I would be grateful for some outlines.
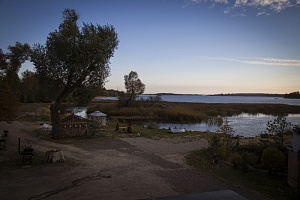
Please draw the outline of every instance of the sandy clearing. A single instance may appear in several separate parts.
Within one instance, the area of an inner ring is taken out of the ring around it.
[[[85,146],[62,144],[41,140],[28,134],[41,126],[37,123],[29,123],[13,122],[11,125],[0,121],[0,132],[7,128],[10,132],[7,141],[7,149],[0,152],[0,161],[7,159],[6,155],[10,152],[16,152],[18,139],[20,136],[23,142],[30,142],[38,150],[42,152],[52,149],[59,149],[63,150],[66,159],[66,163],[54,164],[45,164],[24,168],[17,167],[11,168],[5,168],[0,171],[0,189],[1,199],[109,199],[138,199],[167,196],[171,196],[188,193],[206,192],[229,189],[241,194],[250,199],[266,199],[258,193],[241,186],[221,180],[192,169],[185,163],[184,156],[190,151],[207,147],[207,141],[199,138],[195,140],[187,138],[153,140],[141,137],[135,138],[125,138],[115,139],[104,143],[100,141],[89,144]]]

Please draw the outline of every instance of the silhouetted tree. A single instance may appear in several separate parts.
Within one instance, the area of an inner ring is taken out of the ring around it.
[[[77,88],[83,85],[88,86],[96,86],[98,87],[103,85],[110,72],[109,61],[118,45],[117,34],[113,26],[109,25],[100,26],[86,23],[84,23],[80,29],[77,23],[79,16],[74,9],[65,9],[63,12],[63,22],[60,24],[58,29],[53,32],[49,33],[45,46],[37,44],[34,48],[34,52],[32,56],[32,61],[35,65],[36,71],[39,77],[44,77],[48,80],[52,79],[55,85],[51,85],[52,89],[54,86],[59,93],[55,98],[55,100],[51,105],[51,118],[53,129],[53,138],[61,139],[60,114],[61,104],[65,98]]]
[[[32,51],[29,45],[26,42],[24,45],[18,42],[16,42],[15,46],[9,46],[7,50],[11,51],[4,55],[3,53],[2,57],[3,61],[1,62],[6,62],[3,72],[4,76],[4,81],[9,85],[11,90],[16,93],[20,94],[20,80],[18,74],[22,64],[27,60],[28,60]]]
[[[14,46],[8,46],[9,53],[4,54],[1,48],[0,50],[0,92],[1,96],[0,101],[0,120],[10,121],[14,120],[17,115],[17,111],[19,103],[19,99],[18,94],[20,94],[20,80],[18,76],[19,69],[20,69],[22,64],[28,59],[31,53],[30,45],[26,44],[22,45],[23,44],[17,42]]]
[[[138,77],[138,76],[137,72],[133,71],[132,70],[129,74],[124,76],[126,92],[125,94],[120,96],[119,98],[119,102],[125,106],[128,106],[129,103],[135,101],[137,96],[143,94],[145,90],[145,86]]]
[[[284,95],[284,98],[300,98],[300,94],[299,91],[295,91],[297,92],[294,92],[287,94]]]

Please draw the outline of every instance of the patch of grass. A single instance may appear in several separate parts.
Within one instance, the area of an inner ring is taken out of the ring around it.
[[[249,188],[251,188],[261,193],[266,195],[270,198],[281,200],[288,200],[297,199],[293,188],[288,185],[287,180],[287,175],[283,176],[275,175],[271,176],[265,173],[258,171],[252,171],[247,173],[241,172],[243,171],[233,169],[233,167],[219,162],[218,164],[213,164],[209,155],[204,149],[200,151],[195,151],[190,154],[186,157],[187,163],[197,169],[218,177],[220,177],[230,181],[244,185]]]
[[[189,131],[182,133],[169,133],[169,130],[167,129],[146,128],[141,127],[134,127],[134,131],[137,135],[138,132],[142,138],[143,137],[151,139],[157,139],[168,138],[187,137],[191,137],[206,138],[206,134],[208,133],[198,132],[193,132]]]

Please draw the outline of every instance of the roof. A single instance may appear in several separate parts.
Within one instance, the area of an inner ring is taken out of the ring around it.
[[[99,111],[94,111],[93,113],[89,114],[89,116],[98,117],[106,117],[107,115]]]
[[[68,120],[74,118],[86,120],[88,119],[81,117],[77,115],[71,114],[73,115],[70,115],[62,119],[61,118],[61,122],[67,121]]]

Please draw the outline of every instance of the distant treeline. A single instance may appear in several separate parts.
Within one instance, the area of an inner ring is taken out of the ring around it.
[[[231,93],[223,94],[224,93],[220,94],[210,95],[211,96],[254,96],[269,97],[284,97],[284,94],[277,94],[261,93]]]
[[[299,91],[295,91],[297,92],[294,92],[287,94],[284,95],[284,98],[295,98],[300,99],[300,96]]]
[[[223,93],[219,94],[207,95],[208,96],[248,96],[265,97],[272,97],[277,98],[275,97],[288,98],[295,98],[300,99],[300,96],[299,91],[298,91],[287,94],[278,94],[260,93]],[[165,93],[158,93],[155,95],[187,95],[187,94],[183,94]],[[190,95],[196,95],[203,96],[205,95],[197,94],[188,94]]]
[[[223,93],[219,94],[207,95],[208,96],[254,96],[271,97],[285,97],[285,95],[283,94],[276,94],[260,93]],[[156,95],[185,95],[187,94],[182,94],[166,93],[159,93]],[[196,94],[189,94],[192,95],[197,95],[204,96],[206,95]]]

